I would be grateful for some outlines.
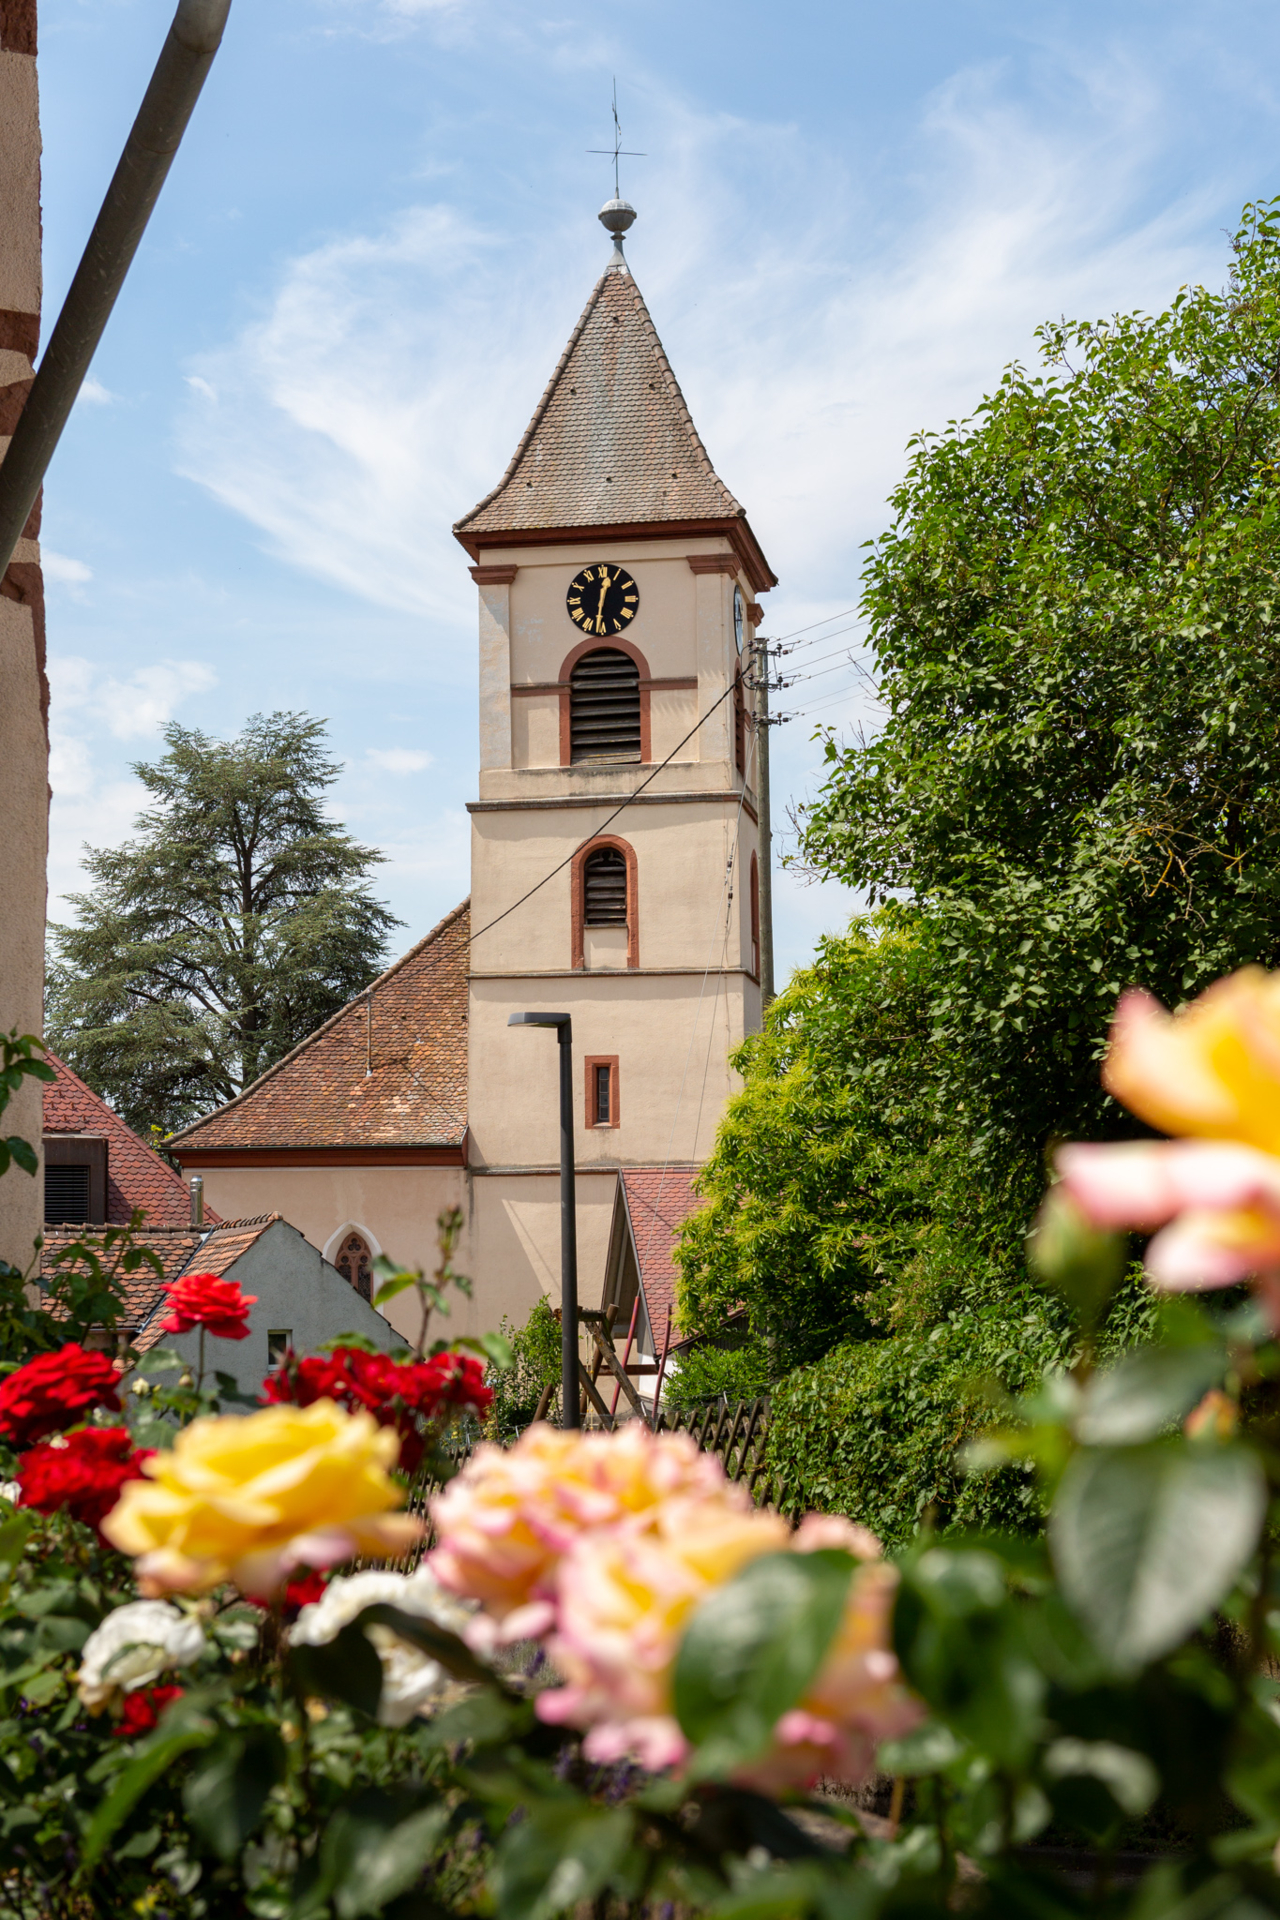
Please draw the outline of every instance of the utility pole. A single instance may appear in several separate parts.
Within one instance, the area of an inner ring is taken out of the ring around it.
[[[775,999],[771,871],[770,766],[770,738],[768,640],[757,634],[754,644],[756,658],[758,706],[756,720],[758,766],[757,785],[758,819],[758,890],[760,925],[760,960],[762,1011]]]

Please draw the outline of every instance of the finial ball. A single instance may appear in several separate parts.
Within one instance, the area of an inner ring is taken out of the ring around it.
[[[636,210],[625,199],[613,198],[606,202],[598,214],[598,218],[607,231],[615,235],[625,234],[637,218]]]

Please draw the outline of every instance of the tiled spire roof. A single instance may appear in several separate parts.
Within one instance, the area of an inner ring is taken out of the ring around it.
[[[466,1133],[467,1009],[470,920],[469,901],[456,908],[391,968],[230,1103],[173,1138],[179,1157],[185,1149],[426,1146],[461,1147]]]
[[[600,277],[502,480],[453,530],[465,544],[475,535],[640,523],[738,520],[745,523],[744,510],[715,473],[631,272],[611,267]]]

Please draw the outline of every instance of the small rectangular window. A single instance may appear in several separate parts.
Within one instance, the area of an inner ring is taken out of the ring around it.
[[[588,1130],[617,1127],[619,1123],[619,1080],[617,1056],[589,1056],[585,1062],[586,1078],[585,1124]]]
[[[291,1329],[273,1329],[268,1331],[268,1365],[272,1367],[278,1366],[286,1357],[293,1344],[293,1335]]]
[[[45,1220],[47,1224],[83,1224],[89,1220],[90,1170],[88,1164],[45,1165]]]

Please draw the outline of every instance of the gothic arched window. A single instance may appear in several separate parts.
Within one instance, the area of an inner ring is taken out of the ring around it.
[[[587,653],[576,662],[570,674],[570,764],[639,763],[642,757],[641,698],[639,667],[629,655],[615,648],[600,648]]]
[[[335,1261],[336,1268],[364,1300],[371,1302],[372,1298],[371,1250],[360,1233],[352,1232],[344,1237]]]

